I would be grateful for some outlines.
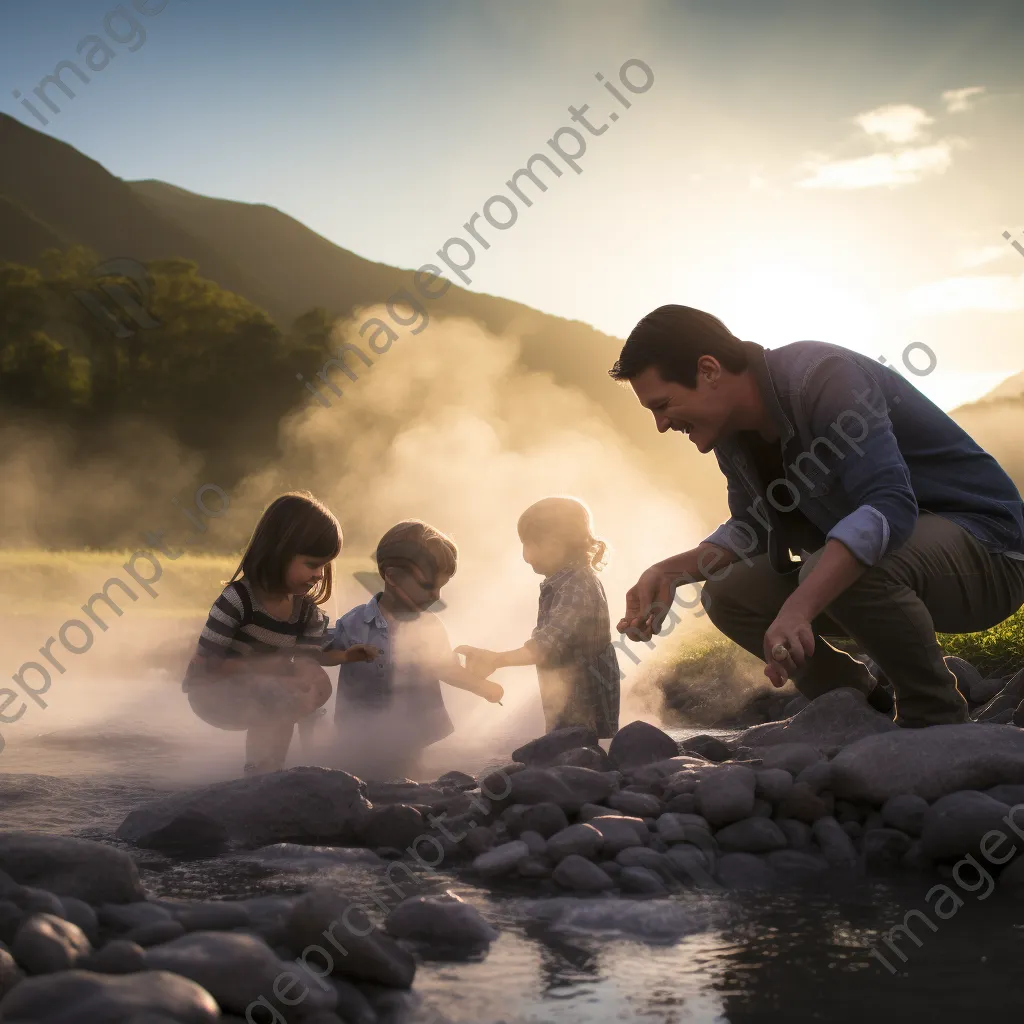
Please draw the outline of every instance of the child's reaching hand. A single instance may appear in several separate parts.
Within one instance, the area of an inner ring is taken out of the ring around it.
[[[381,656],[381,651],[373,645],[359,643],[346,648],[344,652],[347,662],[373,661]]]
[[[490,680],[484,679],[479,684],[478,694],[487,700],[492,703],[499,703],[504,694],[503,686]]]
[[[494,652],[466,645],[456,647],[454,653],[465,657],[467,671],[477,676],[485,678],[489,676],[500,667],[498,655]]]

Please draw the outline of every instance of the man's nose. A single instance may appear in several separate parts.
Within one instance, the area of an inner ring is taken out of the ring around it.
[[[671,424],[668,418],[661,416],[655,416],[657,428],[659,432],[663,433],[670,429]]]

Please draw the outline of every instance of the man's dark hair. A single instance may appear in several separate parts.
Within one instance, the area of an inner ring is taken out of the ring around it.
[[[608,373],[616,381],[630,381],[650,367],[656,368],[663,379],[691,388],[696,387],[697,361],[703,355],[714,356],[728,372],[738,373],[747,368],[748,359],[741,340],[732,334],[720,320],[698,309],[680,305],[664,305],[649,313],[636,324],[622,348],[619,358]]]

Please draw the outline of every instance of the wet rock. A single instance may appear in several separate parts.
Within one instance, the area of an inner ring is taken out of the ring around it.
[[[569,823],[565,811],[555,804],[549,802],[534,805],[527,808],[520,819],[522,830],[530,830],[538,833],[545,839],[566,828]]]
[[[898,729],[893,733],[863,739],[842,750],[832,762],[835,772],[833,787],[837,796],[878,805],[899,794],[912,793],[930,802],[948,793],[964,790],[982,790],[1000,783],[1024,783],[1024,731],[1011,726],[984,724],[956,724],[917,729]]]
[[[578,747],[562,752],[553,761],[551,766],[569,766],[582,767],[601,772],[610,770],[613,766],[610,759],[603,749],[587,747]]]
[[[597,830],[603,836],[602,851],[609,856],[614,856],[622,850],[634,846],[645,845],[649,838],[649,831],[644,823],[637,818],[607,816],[593,818],[587,824]]]
[[[794,783],[790,793],[779,802],[777,815],[781,818],[790,818],[810,824],[832,812],[834,805],[834,801],[829,794],[815,794],[805,783]]]
[[[622,871],[622,866],[613,860],[602,860],[597,862],[597,866],[602,870],[617,884]]]
[[[281,974],[295,974],[296,965],[279,958],[261,938],[238,933],[194,932],[169,942],[149,948],[145,954],[147,970],[166,971],[188,978],[201,986],[215,998],[221,1009],[242,1014],[253,1003],[263,997],[283,1011],[287,1011],[287,1003],[278,1003],[275,994],[275,982]],[[333,992],[326,992],[316,986],[311,986],[302,1006],[305,1012],[333,1009],[336,1001]]]
[[[64,910],[63,917],[79,927],[89,940],[91,944],[95,945],[99,937],[99,928],[97,916],[95,910],[85,902],[70,896],[66,896],[61,900]]]
[[[790,719],[783,722],[755,726],[740,735],[741,744],[757,748],[782,743],[807,743],[817,747],[845,746],[863,738],[899,730],[892,720],[869,706],[864,695],[853,688],[844,687],[826,692],[811,702],[809,706]]]
[[[442,788],[452,788],[462,790],[471,790],[477,788],[477,782],[473,777],[463,772],[456,770],[451,770],[439,777],[437,781],[437,785]]]
[[[782,849],[766,853],[764,860],[780,883],[787,886],[798,886],[808,884],[824,876],[829,871],[829,864],[824,857],[808,850],[792,849]]]
[[[607,873],[595,864],[581,856],[573,854],[561,860],[552,873],[553,880],[563,888],[583,892],[598,892],[612,888],[614,883]]]
[[[978,791],[963,791],[949,794],[937,800],[924,814],[921,838],[923,853],[934,861],[953,859],[969,853],[978,855],[982,838],[990,830],[1009,831],[1005,820],[1010,807]],[[1018,815],[1023,821],[1024,815]]]
[[[723,741],[716,737],[702,734],[683,741],[679,744],[679,754],[692,754],[703,758],[711,762],[719,763],[727,760],[732,756],[729,746]]]
[[[486,826],[477,826],[468,831],[463,842],[468,854],[475,857],[493,848],[497,842],[494,828]]]
[[[862,823],[864,819],[865,815],[861,806],[847,801],[840,800],[835,802],[835,816],[840,823],[844,825],[849,822],[858,823]]]
[[[666,786],[673,788],[669,780],[683,772],[691,772],[707,766],[711,763],[699,757],[688,755],[678,755],[671,758],[635,768],[626,773],[631,784],[642,788],[637,791],[652,792],[662,792]]]
[[[547,843],[544,837],[538,832],[531,830],[527,830],[519,834],[518,838],[527,845],[531,857],[538,858],[543,858],[547,852]]]
[[[772,817],[773,811],[773,805],[769,801],[759,798],[755,798],[754,805],[751,813],[751,817],[759,817],[768,818]]]
[[[755,772],[755,795],[763,798],[774,803],[781,801],[791,791],[794,781],[793,777],[788,771],[781,769],[762,769]]]
[[[987,678],[980,680],[971,686],[968,698],[971,704],[984,706],[1005,687],[1007,680],[1003,678]]]
[[[696,797],[692,792],[678,794],[666,802],[665,806],[665,810],[669,812],[680,813],[696,813]]]
[[[783,718],[787,719],[791,718],[808,707],[811,703],[804,695],[799,694],[787,702],[783,709]]]
[[[662,813],[663,806],[662,801],[655,796],[637,792],[618,792],[610,795],[607,799],[608,806],[621,811],[628,815],[642,818],[651,816],[656,817]]]
[[[680,844],[671,848],[664,856],[665,865],[675,879],[680,882],[700,888],[719,888],[718,883],[712,875],[718,858],[710,848],[705,850],[689,844]]]
[[[628,769],[671,758],[680,753],[677,742],[660,729],[643,721],[634,721],[618,730],[611,742],[608,753],[612,762],[620,769]]]
[[[123,932],[157,922],[168,921],[173,917],[169,909],[154,902],[141,901],[122,905],[104,904],[97,909],[97,917],[100,924],[107,930]]]
[[[550,769],[527,768],[510,777],[511,789],[510,798],[514,803],[528,806],[545,803],[554,803],[565,810],[576,811],[585,800],[575,796],[569,786]],[[573,769],[577,771],[586,771],[586,769]]]
[[[851,839],[834,817],[828,816],[816,820],[812,827],[812,835],[817,842],[826,861],[834,868],[850,869],[856,866],[858,859],[856,850]]]
[[[833,776],[833,770],[832,763],[828,761],[819,761],[803,769],[795,778],[795,783],[806,785],[810,791],[816,795],[822,791],[831,787]]]
[[[24,886],[11,898],[27,915],[38,914],[50,914],[57,917],[64,917],[65,912],[62,900],[52,893],[32,886]]]
[[[811,765],[823,760],[823,754],[819,748],[809,743],[780,743],[757,749],[757,755],[762,761],[761,770],[783,770],[795,776]]]
[[[787,847],[786,836],[776,823],[765,817],[751,817],[726,826],[715,833],[715,839],[720,849],[725,852],[765,853]]]
[[[551,862],[545,857],[531,855],[518,863],[516,872],[520,877],[530,879],[541,879],[549,877],[552,872]]]
[[[390,913],[385,923],[386,930],[392,937],[430,944],[435,948],[455,947],[476,949],[487,946],[498,937],[498,932],[486,921],[475,907],[448,892],[444,899],[429,899],[425,897],[413,897],[402,901]]]
[[[0,999],[23,980],[23,976],[10,952],[0,945]]]
[[[910,848],[912,840],[906,833],[895,828],[878,828],[864,833],[862,854],[866,871],[870,873],[884,873],[898,869]]]
[[[1019,804],[1024,803],[1024,784],[1001,784],[988,788],[985,792],[994,799],[1012,806]]]
[[[136,866],[127,853],[103,844],[82,839],[17,832],[0,833],[0,868],[19,884],[39,887],[59,896],[73,896],[91,904],[130,902],[144,897]]]
[[[1014,675],[997,694],[993,697],[981,708],[976,711],[974,715],[975,720],[979,722],[990,722],[995,718],[1009,712],[1012,718],[1015,709],[1024,697],[1024,669]]]
[[[901,866],[910,870],[917,871],[925,871],[930,870],[933,866],[933,861],[925,854],[922,844],[920,840],[913,840],[909,848],[901,861]]]
[[[131,929],[123,935],[124,939],[144,948],[164,944],[179,938],[186,934],[186,928],[177,920],[170,919],[165,921],[157,921]]]
[[[602,832],[591,823],[582,823],[568,826],[549,838],[546,845],[546,853],[557,862],[571,855],[576,855],[591,858],[595,857],[602,848],[605,841]],[[638,839],[634,845],[639,845]]]
[[[91,945],[81,929],[68,921],[50,914],[34,914],[25,920],[19,929],[12,944],[11,952],[18,964],[32,975],[47,974],[69,970],[75,966],[77,960],[91,952]]]
[[[600,749],[598,738],[595,731],[589,727],[574,726],[555,730],[528,742],[512,752],[513,761],[532,767],[546,767],[552,765],[560,754],[582,747]]]
[[[415,973],[415,962],[412,956],[392,939],[370,922],[365,907],[329,889],[320,888],[307,893],[296,902],[286,921],[285,929],[288,947],[297,954],[314,944],[330,953],[333,970],[327,973],[335,973],[355,981],[375,983],[393,988],[408,989],[412,984]],[[335,941],[343,947],[345,955],[338,950]]]
[[[636,867],[646,868],[665,878],[673,878],[673,873],[665,854],[645,847],[632,847],[621,851],[616,855],[615,861],[621,868]]]
[[[173,908],[171,912],[173,916],[184,928],[186,932],[227,930],[250,927],[253,923],[251,913],[245,905],[239,902],[219,901],[210,901],[191,904]]]
[[[228,845],[229,837],[221,822],[198,810],[189,808],[172,817],[162,825],[140,834],[134,844],[142,848],[154,850],[172,857],[189,858],[215,857],[224,852]]]
[[[925,813],[929,810],[927,801],[918,796],[911,794],[900,794],[889,798],[881,808],[882,819],[890,828],[897,829],[911,836],[917,837],[921,835]]]
[[[511,777],[526,768],[525,764],[514,761],[482,777],[479,783],[480,790],[488,800],[501,801],[506,799],[510,793]]]
[[[861,825],[858,821],[852,821],[849,820],[840,822],[841,827],[851,839],[855,842],[861,838],[863,834],[863,829]]]
[[[27,915],[14,902],[7,900],[0,900],[0,942],[10,943]]]
[[[401,803],[393,804],[370,808],[362,818],[358,828],[358,840],[360,844],[372,849],[387,847],[403,850],[412,844],[419,836],[432,832],[424,820],[423,814],[417,808]]]
[[[788,846],[795,849],[800,849],[810,845],[812,838],[811,826],[803,821],[791,818],[778,818],[777,823],[786,838]]]
[[[573,766],[554,766],[549,770],[570,790],[572,797],[571,810],[575,811],[585,803],[602,803],[617,789],[618,779],[617,773],[607,773],[597,772],[589,768]]]
[[[530,856],[530,851],[528,845],[519,839],[499,845],[491,850],[476,857],[472,863],[472,869],[485,878],[495,878],[512,873],[520,862]]]
[[[657,819],[656,828],[658,834],[668,843],[688,841],[687,827],[694,826],[701,828],[710,833],[710,825],[702,815],[665,812]]]
[[[1016,896],[1024,895],[1024,856],[1017,856],[1000,874],[998,881],[1001,890]]]
[[[576,817],[582,822],[588,822],[594,818],[605,816],[612,816],[625,817],[624,813],[599,804],[583,804]]]
[[[756,777],[754,771],[743,765],[723,765],[702,775],[695,791],[698,811],[713,826],[723,826],[750,816],[754,806]]]
[[[253,847],[284,841],[329,839],[337,841],[357,841],[360,821],[370,808],[364,794],[365,784],[345,772],[320,767],[297,767],[285,771],[247,777],[157,799],[129,813],[117,831],[117,837],[132,843],[162,827],[187,810],[198,811],[219,822],[232,840]]]
[[[727,888],[734,889],[760,890],[771,888],[775,881],[774,873],[770,865],[757,856],[749,853],[738,852],[723,854],[718,860],[716,873],[719,881]]]
[[[117,977],[74,970],[26,980],[17,986],[0,1001],[0,1016],[3,1020],[33,1022],[37,1024],[69,1024],[75,1022],[94,1024],[120,1024],[147,1013],[164,1015],[179,1024],[217,1024],[221,1017],[217,1004],[211,994],[189,979],[165,972],[145,972]]]
[[[130,974],[146,970],[145,951],[139,944],[123,939],[113,939],[100,949],[79,960],[77,965],[80,969],[102,974]]]
[[[620,888],[625,892],[646,895],[663,895],[667,893],[666,885],[660,876],[649,868],[639,867],[626,867],[622,869],[618,881]]]

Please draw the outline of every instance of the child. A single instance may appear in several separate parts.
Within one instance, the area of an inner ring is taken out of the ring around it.
[[[331,695],[331,684],[322,666],[374,659],[376,650],[358,645],[328,653],[321,651],[329,619],[318,607],[330,598],[333,578],[332,563],[342,548],[342,529],[332,513],[307,491],[281,495],[268,506],[258,522],[236,572],[211,609],[183,684],[193,711],[206,723],[225,730],[247,730],[245,774],[259,774],[283,769],[295,724],[320,708]]]
[[[393,526],[379,541],[375,557],[385,588],[367,603],[352,609],[337,621],[332,646],[371,645],[380,650],[380,656],[363,664],[346,664],[339,674],[335,719],[341,738],[342,765],[359,774],[381,777],[407,776],[417,771],[423,749],[451,734],[454,728],[443,702],[440,681],[475,693],[494,703],[503,697],[502,687],[463,668],[453,653],[443,623],[429,609],[438,602],[441,590],[457,569],[457,548],[452,540],[433,527],[414,519]]]
[[[456,653],[465,655],[468,670],[488,676],[500,667],[537,664],[542,705],[547,731],[574,725],[592,726],[600,739],[613,737],[618,727],[620,674],[611,637],[609,614],[604,589],[594,570],[600,568],[607,545],[592,536],[589,512],[581,502],[569,497],[548,497],[527,508],[518,521],[518,533],[523,546],[523,559],[545,580],[541,583],[537,626],[530,640],[517,650],[501,653],[469,647],[458,647]]]

